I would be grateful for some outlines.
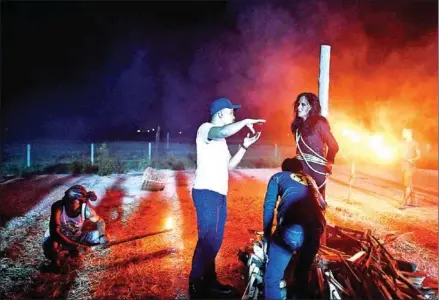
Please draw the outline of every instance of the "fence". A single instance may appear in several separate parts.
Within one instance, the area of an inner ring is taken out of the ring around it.
[[[28,168],[43,169],[52,165],[51,170],[57,170],[56,166],[75,163],[88,164],[92,165],[96,163],[96,158],[103,144],[107,146],[109,155],[122,164],[125,171],[143,171],[148,165],[160,168],[181,169],[191,169],[196,167],[196,147],[194,143],[180,142],[166,143],[121,141],[98,143],[91,143],[71,141],[35,141],[31,144],[19,143],[3,144],[1,168],[3,174],[8,173],[8,170]],[[295,155],[295,147],[293,143],[289,145],[267,144],[255,143],[247,152],[238,167],[251,168],[278,167],[284,157],[291,157]],[[421,160],[417,162],[418,168],[429,169],[437,169],[437,147],[428,151],[422,151]],[[341,147],[340,151],[337,155],[337,165],[352,162]],[[228,145],[232,155],[238,150],[238,142],[231,140]],[[363,160],[359,158],[356,163],[372,163],[367,158]]]
[[[3,145],[3,151],[2,166],[11,165],[22,167],[33,167],[37,166],[41,167],[72,163],[76,161],[85,161],[92,165],[96,163],[96,158],[104,143],[108,151],[109,155],[124,165],[126,171],[139,171],[144,169],[144,167],[152,164],[158,161],[162,162],[168,160],[178,161],[184,164],[186,168],[194,168],[196,163],[196,148],[195,144],[183,143],[175,143],[135,142],[125,141],[98,143],[90,143],[70,141],[36,141],[31,144],[17,143]],[[285,157],[294,155],[294,146],[282,146],[275,144],[256,144],[249,149],[241,162],[240,166],[245,167],[271,167],[280,165],[280,160]],[[232,155],[238,150],[239,145],[235,143],[229,143],[229,148]]]

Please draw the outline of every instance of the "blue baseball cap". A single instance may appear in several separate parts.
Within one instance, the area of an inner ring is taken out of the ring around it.
[[[221,110],[226,108],[235,110],[240,108],[242,106],[240,105],[236,105],[232,104],[230,100],[226,98],[219,98],[215,100],[214,100],[211,105],[210,108],[211,115],[213,115],[220,111]]]

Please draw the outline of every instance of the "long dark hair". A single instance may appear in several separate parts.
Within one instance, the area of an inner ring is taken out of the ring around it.
[[[320,103],[318,97],[313,93],[308,92],[304,92],[299,94],[296,99],[293,105],[295,114],[295,118],[291,125],[291,130],[294,137],[296,133],[296,129],[300,131],[302,135],[307,135],[311,133],[313,129],[315,124],[318,120],[322,119],[327,122],[325,118],[320,115],[321,109]],[[305,122],[303,119],[298,116],[298,108],[300,99],[303,95],[309,103],[311,107]]]

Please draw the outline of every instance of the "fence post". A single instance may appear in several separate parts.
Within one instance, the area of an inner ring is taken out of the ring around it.
[[[156,145],[155,149],[156,147],[155,151],[158,156],[159,145],[160,141],[160,126],[157,127],[156,135],[156,139],[155,141]]]
[[[27,144],[27,165],[28,169],[30,167],[31,159],[31,145],[29,144]]]
[[[277,161],[278,157],[278,146],[279,145],[275,144],[274,155],[274,157]]]
[[[148,144],[148,160],[151,165],[151,156],[152,146],[150,141]]]
[[[90,157],[91,161],[91,165],[94,165],[94,143],[91,143],[91,152],[90,156],[91,155]]]

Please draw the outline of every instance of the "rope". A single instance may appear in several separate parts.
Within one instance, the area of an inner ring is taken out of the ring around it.
[[[327,159],[323,157],[317,153],[310,147],[306,144],[302,137],[299,133],[297,129],[296,131],[296,144],[300,153],[301,154],[296,156],[297,159],[305,161],[305,162],[310,169],[316,173],[325,176],[325,179],[323,183],[319,186],[318,187],[319,189],[325,185],[327,181],[327,179],[330,174],[331,173],[321,172],[313,168],[309,163],[310,162],[326,166],[327,164]],[[302,143],[314,154],[305,153],[304,154],[300,146],[300,140],[302,140]]]
[[[301,160],[305,160],[306,158],[306,161],[314,163],[321,165],[326,165],[327,162],[313,155],[306,153],[302,153],[304,154],[297,155],[297,158]]]

